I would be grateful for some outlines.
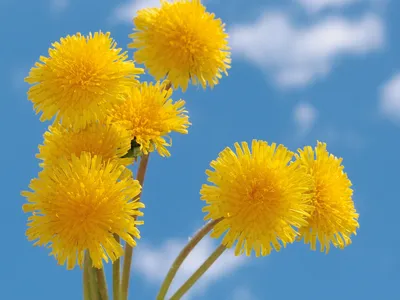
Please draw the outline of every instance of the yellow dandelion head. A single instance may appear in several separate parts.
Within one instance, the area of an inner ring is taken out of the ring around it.
[[[187,129],[190,124],[187,112],[184,108],[185,101],[181,100],[174,102],[170,99],[172,93],[171,89],[166,90],[165,87],[169,84],[157,82],[156,84],[149,83],[143,83],[138,87],[134,86],[126,93],[126,100],[109,111],[110,122],[120,125],[131,132],[131,138],[135,140],[140,146],[140,150],[145,154],[157,150],[161,156],[169,156],[170,154],[166,147],[171,146],[171,140],[168,136],[172,131],[184,134],[188,133]]]
[[[306,225],[306,219],[311,208],[310,203],[311,195],[306,193],[312,184],[312,180],[304,169],[288,164],[294,154],[282,145],[271,144],[261,141],[253,140],[250,150],[247,143],[235,144],[236,153],[228,147],[222,151],[217,159],[211,162],[211,166],[215,171],[207,170],[208,181],[214,185],[203,185],[201,191],[201,199],[206,201],[208,205],[202,209],[208,213],[204,219],[215,219],[223,218],[214,228],[211,236],[217,238],[226,232],[222,242],[226,246],[231,248],[236,241],[235,255],[244,253],[249,256],[254,249],[256,256],[269,254],[273,248],[278,251],[288,243],[292,243],[297,235],[295,228]]]
[[[41,121],[50,120],[56,115],[64,125],[72,125],[76,128],[83,128],[87,123],[104,118],[106,110],[113,104],[122,101],[121,93],[126,86],[138,82],[135,78],[137,74],[143,73],[142,69],[137,69],[132,61],[127,61],[127,53],[116,47],[116,43],[111,38],[109,33],[97,32],[86,37],[78,34],[61,38],[60,42],[55,42],[49,50],[49,57],[41,57],[39,62],[33,67],[25,81],[33,85],[28,92],[28,99],[33,102],[36,113],[42,112]]]
[[[312,199],[314,209],[308,221],[308,225],[300,228],[300,234],[306,244],[310,244],[312,251],[316,249],[317,239],[320,244],[320,250],[328,253],[330,248],[330,242],[336,247],[343,248],[351,243],[350,235],[356,234],[356,230],[359,226],[358,221],[358,216],[352,200],[352,195],[351,182],[344,171],[344,167],[341,165],[342,159],[336,157],[328,152],[325,143],[318,142],[315,151],[309,146],[298,150],[299,154],[296,154],[296,163],[305,167],[315,182],[314,187],[314,195]]]
[[[101,268],[103,264],[103,258],[107,262],[109,257],[113,262],[123,254],[123,247],[114,239],[113,234],[117,234],[131,246],[137,245],[134,238],[139,239],[140,235],[137,226],[144,222],[135,220],[134,216],[140,216],[144,214],[138,210],[144,206],[138,199],[141,189],[140,184],[131,178],[119,179],[124,167],[110,162],[104,162],[99,156],[92,156],[88,153],[84,153],[79,157],[73,156],[72,160],[62,159],[58,165],[47,168],[40,172],[38,178],[32,180],[30,184],[31,191],[22,192],[29,202],[23,205],[24,212],[33,214],[28,218],[28,228],[26,233],[29,240],[36,241],[34,245],[51,247],[51,253],[57,260],[60,265],[67,264],[67,269],[73,269],[76,264],[82,266],[85,251],[89,252],[94,267]]]
[[[131,135],[129,131],[113,124],[108,124],[96,122],[89,125],[82,129],[75,129],[71,126],[67,127],[60,124],[50,126],[48,131],[44,135],[44,144],[39,146],[39,152],[36,157],[43,161],[42,166],[57,164],[62,156],[70,160],[73,155],[80,157],[82,152],[87,152],[93,155],[101,156],[103,160],[114,160],[123,165],[128,165],[133,162],[133,158],[122,158],[129,150],[131,146]]]
[[[135,32],[129,36],[134,40],[128,47],[137,49],[134,56],[138,63],[143,63],[157,81],[167,76],[175,88],[181,87],[185,92],[190,80],[195,84],[201,84],[204,89],[208,83],[212,88],[222,76],[222,72],[226,74],[231,62],[230,55],[230,50],[227,39],[228,35],[225,31],[225,26],[220,19],[216,19],[214,14],[207,12],[200,0],[176,0],[171,3],[161,0],[161,7],[139,10],[134,20]]]

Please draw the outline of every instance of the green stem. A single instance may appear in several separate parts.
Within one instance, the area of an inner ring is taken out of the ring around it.
[[[120,300],[120,291],[121,285],[120,287],[121,281],[121,273],[120,275],[121,269],[121,262],[119,258],[116,260],[115,260],[112,266],[113,286],[113,300]],[[120,239],[118,235],[114,235],[115,239],[116,239],[117,243],[120,243]]]
[[[121,287],[121,299],[123,300],[127,300],[128,298],[129,283],[130,275],[130,271],[133,253],[133,249],[130,245],[126,244],[125,246],[125,250],[123,266],[122,280]]]
[[[223,219],[218,219],[209,222],[202,227],[190,240],[187,245],[183,248],[173,263],[166,276],[162,284],[159,292],[156,299],[159,300],[164,300],[171,284],[179,268],[183,262],[190,253],[199,242],[213,229],[216,224]]]
[[[128,298],[129,282],[131,269],[131,265],[133,253],[133,248],[129,244],[125,244],[125,251],[124,258],[122,275],[121,292],[121,300],[127,300]],[[139,182],[141,186],[143,192],[143,185],[149,158],[148,154],[141,157],[139,166],[136,178]],[[136,219],[136,216],[133,218]]]
[[[91,299],[92,300],[99,300],[99,293],[97,280],[95,272],[95,270],[92,266],[92,261],[90,257],[90,255],[88,251],[86,251],[84,259],[84,266],[87,270],[88,280],[89,291]]]
[[[89,276],[90,270],[90,266],[88,262],[87,256],[88,256],[87,252],[85,252],[84,262],[83,273],[83,286],[84,296],[84,300],[90,300],[92,299],[91,294]]]
[[[220,245],[209,257],[196,271],[178,290],[170,299],[171,300],[179,300],[198,280],[211,266],[221,255],[226,249],[225,245]]]
[[[95,272],[97,277],[98,289],[100,296],[100,300],[106,300],[110,299],[108,297],[107,285],[105,275],[104,268],[98,269],[96,267]]]

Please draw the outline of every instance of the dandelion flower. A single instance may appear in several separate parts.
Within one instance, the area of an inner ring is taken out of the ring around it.
[[[343,248],[351,243],[350,235],[356,234],[356,230],[359,226],[358,221],[358,215],[356,212],[352,198],[351,182],[343,170],[342,159],[334,156],[327,151],[325,143],[318,142],[315,152],[310,146],[305,147],[303,150],[299,149],[299,154],[296,154],[297,162],[306,167],[309,174],[311,174],[315,182],[312,203],[315,208],[308,221],[308,225],[300,229],[301,236],[306,244],[310,244],[312,251],[316,249],[317,240],[319,241],[321,253],[326,249],[327,254],[330,248],[330,242],[336,247]]]
[[[131,178],[119,179],[124,168],[112,162],[105,162],[98,156],[92,156],[88,153],[83,153],[80,157],[72,156],[71,160],[62,158],[60,164],[45,169],[39,173],[39,177],[31,181],[30,187],[31,191],[22,192],[29,202],[23,205],[24,212],[33,214],[28,218],[28,228],[26,233],[29,240],[35,241],[35,246],[47,246],[60,265],[67,264],[67,269],[73,269],[76,264],[82,267],[85,250],[89,253],[95,268],[102,268],[103,260],[107,262],[109,257],[113,262],[123,254],[123,248],[112,235],[116,234],[132,246],[136,245],[134,238],[139,239],[140,235],[137,226],[143,221],[135,221],[134,216],[140,216],[144,214],[138,210],[145,206],[137,199],[141,189],[139,182]]]
[[[211,237],[218,238],[226,232],[222,242],[228,249],[236,242],[235,255],[243,254],[250,255],[253,249],[257,257],[267,255],[274,249],[279,251],[281,247],[293,242],[298,234],[294,227],[304,227],[311,208],[310,203],[311,194],[306,194],[312,184],[312,180],[303,168],[298,168],[294,164],[288,165],[294,154],[282,145],[278,146],[274,143],[268,146],[268,142],[252,140],[251,150],[246,142],[235,144],[236,153],[228,147],[222,151],[217,159],[211,162],[211,166],[214,170],[207,170],[208,180],[213,185],[203,185],[201,191],[201,199],[206,201],[208,205],[202,209],[208,213],[204,219],[215,219],[223,218],[214,228]]]
[[[208,85],[212,87],[217,84],[223,73],[227,74],[231,62],[230,55],[230,50],[227,39],[228,35],[225,31],[225,26],[220,19],[216,19],[214,14],[207,12],[200,0],[176,0],[171,3],[161,0],[161,8],[147,8],[138,11],[134,19],[135,31],[130,36],[133,40],[129,47],[138,49],[134,54],[136,62],[144,64],[151,74],[159,81],[166,75],[175,88],[180,87],[185,91],[190,81],[194,84],[201,84],[204,89]]]
[[[114,160],[123,165],[128,165],[134,161],[130,158],[121,158],[130,150],[131,144],[131,134],[125,129],[115,125],[96,122],[89,125],[83,129],[76,129],[58,124],[51,126],[48,131],[44,134],[44,144],[39,146],[39,152],[36,157],[43,161],[42,166],[55,164],[59,162],[60,157],[65,157],[70,160],[73,154],[79,157],[82,152],[87,152],[93,155],[101,156],[103,160]]]
[[[25,81],[33,85],[28,92],[28,99],[33,102],[36,113],[41,112],[41,121],[50,120],[56,115],[64,125],[72,125],[76,128],[85,127],[87,123],[101,119],[105,116],[105,112],[111,105],[122,101],[121,94],[126,86],[137,82],[135,76],[144,70],[136,68],[133,62],[127,60],[127,54],[116,48],[116,44],[111,38],[109,33],[97,32],[86,37],[78,33],[72,36],[68,36],[53,44],[49,51],[49,57],[40,57],[40,61],[31,70]]]
[[[138,87],[133,86],[126,94],[126,100],[121,104],[114,107],[109,113],[111,122],[122,126],[131,132],[131,137],[136,143],[140,145],[140,150],[145,154],[157,150],[161,156],[169,156],[170,154],[166,147],[171,146],[171,140],[167,135],[174,131],[187,135],[187,129],[190,124],[187,113],[184,107],[185,102],[181,100],[174,102],[170,99],[172,93],[172,89],[165,90],[166,84],[157,82],[156,84],[143,83]]]

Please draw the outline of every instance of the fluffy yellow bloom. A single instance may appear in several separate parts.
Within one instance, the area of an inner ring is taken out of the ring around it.
[[[222,76],[221,72],[226,74],[231,62],[230,53],[227,40],[228,36],[225,30],[225,26],[220,19],[216,19],[214,14],[209,13],[199,0],[176,0],[171,3],[161,0],[161,8],[148,8],[138,11],[134,20],[135,32],[129,36],[134,40],[129,47],[138,49],[134,55],[136,62],[144,64],[151,74],[159,81],[166,75],[175,88],[180,87],[185,91],[190,80],[195,84],[201,84],[204,89],[208,83],[212,88]]]
[[[103,119],[106,111],[111,105],[122,101],[121,94],[126,86],[137,83],[136,74],[144,73],[142,69],[137,69],[132,61],[126,61],[127,54],[116,48],[116,44],[110,37],[110,33],[97,32],[86,37],[78,34],[61,38],[60,42],[55,42],[49,50],[49,57],[40,57],[40,62],[36,63],[25,81],[33,85],[28,92],[28,99],[33,102],[36,113],[42,112],[41,121],[50,120],[56,115],[64,125],[72,125],[76,128],[81,128],[93,121]]]
[[[334,156],[327,151],[325,143],[318,142],[315,152],[310,146],[305,147],[303,150],[299,149],[299,154],[296,154],[297,162],[306,167],[309,174],[311,174],[315,182],[313,192],[314,196],[312,200],[315,208],[308,221],[308,225],[300,229],[301,236],[306,244],[310,244],[312,251],[316,249],[317,239],[320,244],[320,250],[328,253],[331,243],[336,247],[343,248],[351,243],[350,235],[356,234],[356,230],[359,226],[358,221],[358,215],[356,212],[352,198],[351,182],[343,170],[342,159]]]
[[[295,164],[288,165],[294,154],[282,145],[270,144],[263,141],[252,140],[251,150],[246,142],[235,144],[236,153],[228,147],[222,151],[217,159],[211,162],[211,166],[215,171],[207,170],[208,181],[214,185],[203,185],[201,191],[201,199],[206,201],[208,205],[202,209],[208,213],[204,219],[215,219],[223,218],[214,228],[211,237],[218,238],[226,232],[222,242],[225,246],[230,247],[237,241],[235,252],[236,256],[245,252],[249,256],[254,249],[256,256],[269,254],[274,249],[279,251],[282,244],[292,243],[298,235],[294,227],[301,227],[307,224],[306,220],[311,209],[310,202],[312,195],[307,193],[312,185],[312,180],[303,167],[298,168]]]
[[[114,239],[113,234],[117,234],[131,246],[137,245],[134,238],[139,239],[140,235],[137,226],[143,222],[134,220],[133,216],[140,216],[144,214],[138,210],[145,206],[137,199],[141,189],[139,182],[130,178],[119,179],[125,167],[109,162],[104,162],[99,156],[92,156],[88,153],[83,153],[80,157],[72,156],[71,160],[62,158],[59,164],[46,168],[40,173],[38,178],[32,180],[30,184],[31,191],[22,192],[29,202],[23,205],[24,212],[33,214],[28,219],[27,237],[37,245],[51,248],[51,253],[57,260],[60,265],[67,264],[67,269],[72,269],[77,264],[82,266],[85,249],[89,252],[94,267],[101,268],[104,260],[108,262],[108,256],[113,262],[123,254],[123,247]]]
[[[114,160],[123,165],[128,165],[133,162],[133,158],[122,158],[129,150],[131,146],[131,134],[124,128],[111,124],[106,124],[97,122],[89,125],[83,129],[76,129],[58,124],[51,126],[48,131],[44,134],[44,144],[39,146],[39,152],[36,157],[43,161],[42,166],[57,164],[61,157],[65,157],[70,160],[73,154],[79,157],[82,152],[87,152],[93,155],[101,156],[105,160]]]
[[[157,150],[161,156],[169,156],[170,154],[166,147],[171,146],[171,140],[167,135],[174,131],[187,135],[187,129],[190,124],[188,117],[187,112],[184,108],[185,101],[181,100],[174,102],[170,99],[173,90],[164,88],[166,83],[157,83],[155,84],[142,83],[139,87],[134,86],[126,93],[126,99],[122,104],[114,106],[109,112],[110,117],[109,121],[115,124],[119,124],[131,132],[131,138],[135,140],[140,146],[140,150],[145,154]]]

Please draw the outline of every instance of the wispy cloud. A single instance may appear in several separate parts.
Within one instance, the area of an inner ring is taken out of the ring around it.
[[[296,0],[297,3],[306,10],[309,14],[314,14],[322,12],[329,10],[341,10],[348,7],[352,7],[354,5],[362,5],[371,9],[380,10],[386,6],[389,0]]]
[[[317,141],[325,142],[329,145],[333,145],[338,148],[354,151],[359,151],[365,149],[370,141],[361,132],[352,128],[340,126],[340,124],[321,124],[313,127],[313,129],[306,133],[303,133],[297,128],[291,131],[288,131],[286,136],[284,138],[285,143],[294,145],[296,145],[292,147],[302,147],[307,144],[309,144],[309,141]]]
[[[27,77],[29,73],[29,68],[14,67],[10,72],[11,76],[9,77],[10,81],[11,84],[14,90],[20,92],[26,92],[27,83],[24,82],[25,77]]]
[[[382,114],[389,119],[394,122],[400,124],[400,71],[391,77],[382,87],[380,93],[380,98],[379,107]]]
[[[172,263],[187,241],[179,239],[172,239],[159,246],[148,244],[142,242],[138,248],[134,257],[138,257],[133,261],[135,270],[141,273],[148,282],[155,284],[159,286],[167,273]],[[193,288],[190,293],[185,299],[197,295],[201,296],[212,283],[225,276],[231,274],[245,263],[246,258],[241,256],[236,258],[230,250],[225,252],[197,283]],[[169,292],[169,296],[178,289],[197,269],[208,257],[218,245],[216,241],[207,237],[200,242],[188,257],[182,266],[175,279]]]
[[[250,289],[250,288],[243,286],[242,286],[235,288],[233,291],[231,299],[234,300],[257,300],[258,298],[254,295]]]
[[[65,10],[69,5],[69,0],[50,0],[50,8],[53,13],[59,13]]]
[[[333,8],[342,8],[349,5],[359,2],[363,2],[361,1],[367,2],[364,0],[296,0],[296,2],[303,6],[308,12],[313,13],[319,12],[326,9]]]
[[[111,18],[113,22],[118,23],[122,22],[127,23],[131,23],[133,18],[138,10],[150,7],[159,7],[160,5],[160,0],[131,0],[117,6],[113,13]]]
[[[352,20],[342,17],[334,16],[328,17],[311,25],[296,25],[287,14],[277,12],[267,13],[253,23],[233,26],[230,31],[232,48],[236,57],[240,57],[269,72],[276,84],[282,87],[299,87],[308,85],[317,79],[326,76],[332,69],[335,62],[342,57],[348,55],[361,55],[383,48],[385,39],[383,22],[379,16],[372,14],[367,14],[357,19]]]
[[[310,104],[305,102],[300,102],[294,107],[293,112],[293,117],[295,124],[296,122],[298,134],[302,136],[307,135],[313,127],[316,121],[318,114],[318,112],[316,108]]]
[[[343,129],[333,126],[328,126],[320,128],[316,136],[316,140],[327,142],[329,144],[339,145],[344,148],[355,150],[359,150],[365,148],[367,144],[367,141],[363,135],[359,132],[349,128]]]
[[[136,16],[137,11],[145,8],[160,7],[160,0],[130,0],[118,5],[111,15],[110,20],[113,23],[132,23],[133,18]],[[204,0],[201,2],[206,3],[211,0]],[[172,1],[168,0],[166,1]]]

